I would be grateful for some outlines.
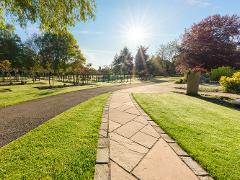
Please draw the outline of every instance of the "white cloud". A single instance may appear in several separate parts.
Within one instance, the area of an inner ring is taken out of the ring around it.
[[[204,7],[212,5],[211,4],[209,0],[186,0],[188,4],[195,6],[201,6]]]

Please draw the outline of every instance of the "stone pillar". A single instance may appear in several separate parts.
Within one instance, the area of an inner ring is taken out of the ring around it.
[[[190,95],[198,95],[199,85],[200,81],[200,77],[201,73],[199,72],[194,72],[190,71],[188,74],[187,79],[187,94]]]

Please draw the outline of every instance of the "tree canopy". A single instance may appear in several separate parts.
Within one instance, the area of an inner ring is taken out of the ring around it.
[[[137,53],[135,57],[135,73],[139,75],[145,75],[147,72],[147,65],[146,63],[149,57],[149,55],[147,53],[148,48],[144,47],[145,46],[140,46],[137,51]]]
[[[64,34],[60,35],[48,33],[45,33],[44,35],[37,38],[35,40],[38,47],[38,52],[42,66],[49,69],[49,68],[54,72],[65,72],[69,63],[74,63],[72,62],[76,61],[76,63],[74,64],[84,63],[85,59],[79,48],[76,41],[73,36],[69,33]]]
[[[86,60],[81,51],[77,43],[77,42],[71,34],[67,32],[63,34],[46,33],[39,35],[34,35],[24,43],[21,40],[15,33],[13,27],[7,24],[6,29],[0,29],[0,62],[2,66],[1,71],[5,71],[6,64],[11,67],[12,71],[19,72],[27,71],[28,72],[52,72],[56,73],[67,72],[68,70],[72,72],[80,72],[83,67]],[[70,67],[75,65],[74,69]],[[8,60],[9,64],[5,62]]]
[[[74,26],[77,22],[95,18],[95,9],[96,7],[95,0],[43,0],[45,1],[39,0],[0,0],[0,27],[5,27],[6,16],[9,16],[20,24],[21,27],[25,27],[28,22],[33,23],[39,23],[40,29],[44,30],[48,32],[57,33],[66,32],[68,26]]]
[[[118,55],[116,54],[114,58],[114,60],[112,64],[112,69],[115,74],[132,74],[133,66],[133,55],[132,57],[131,53],[127,47],[124,47],[120,52],[120,54]]]
[[[237,49],[238,45],[240,45],[240,17],[236,15],[229,16],[229,15],[222,16],[220,15],[214,15],[208,17],[197,24],[193,24],[191,28],[186,30],[183,36],[182,42],[180,48],[180,53],[178,57],[177,64],[178,70],[182,70],[190,68],[199,67],[209,70],[221,66],[226,66],[239,67],[240,53]]]
[[[6,27],[6,29],[0,29],[0,62],[7,59],[8,61],[9,59],[13,68],[20,68],[23,64],[21,56],[22,55],[21,50],[22,52],[22,43],[20,37],[14,32],[14,28],[13,26],[8,24]]]

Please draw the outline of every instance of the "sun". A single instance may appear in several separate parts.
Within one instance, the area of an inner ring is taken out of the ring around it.
[[[140,14],[139,13],[135,14],[129,13],[125,13],[127,14],[123,22],[120,21],[118,25],[119,26],[118,31],[120,35],[120,37],[122,41],[126,46],[134,48],[139,46],[142,45],[148,45],[150,42],[153,36],[153,24],[150,17],[144,13]]]
[[[126,39],[129,43],[134,44],[141,45],[139,44],[144,43],[147,37],[146,31],[145,31],[144,27],[133,25],[135,26],[131,26],[127,28],[126,27],[125,37]]]

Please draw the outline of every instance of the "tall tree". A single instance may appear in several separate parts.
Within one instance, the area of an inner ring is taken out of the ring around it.
[[[40,23],[40,29],[50,32],[59,33],[67,31],[67,26],[74,26],[77,22],[82,21],[86,21],[95,17],[95,0],[63,0],[59,1],[47,0],[0,0],[0,26],[4,27],[6,16],[9,15],[20,24],[21,27],[25,27],[28,22],[33,23]]]
[[[193,24],[191,28],[186,30],[183,36],[182,42],[180,48],[180,53],[177,59],[177,66],[178,70],[182,70],[190,68],[199,67],[204,68],[209,70],[221,66],[226,66],[239,67],[240,55],[239,51],[237,51],[237,46],[240,45],[240,17],[236,15],[229,16],[229,15],[222,16],[220,15],[214,15],[208,17],[197,24]]]
[[[135,57],[135,73],[139,75],[146,75],[148,73],[146,61],[148,60],[149,56],[147,53],[148,48],[144,47],[145,46],[140,46],[137,51],[137,53]]]
[[[166,44],[162,44],[158,49],[156,54],[163,60],[169,61],[171,62],[175,61],[175,59],[178,54],[179,48],[178,41],[176,40],[172,41],[171,41]]]
[[[147,62],[148,73],[152,75],[162,75],[166,76],[175,74],[175,69],[174,60],[173,62],[168,60],[164,60],[158,55],[154,56],[152,56]]]
[[[10,62],[12,67],[15,68],[19,68],[23,65],[21,61],[20,54],[22,46],[22,43],[20,37],[14,32],[14,28],[12,25],[8,24],[5,29],[0,29],[0,62],[6,59],[8,59]]]
[[[133,57],[131,53],[127,47],[124,47],[120,52],[120,54],[118,55],[116,54],[114,58],[114,60],[112,64],[112,68],[114,73],[117,74],[132,74],[133,66]]]
[[[78,65],[80,61],[82,64],[86,61],[82,53],[77,44],[77,42],[74,38],[70,33],[62,34],[57,34],[45,33],[45,34],[37,39],[37,43],[39,51],[38,53],[40,57],[41,61],[43,67],[46,68],[50,66],[51,70],[56,73],[59,72],[65,72],[67,67],[69,63],[76,61]]]

